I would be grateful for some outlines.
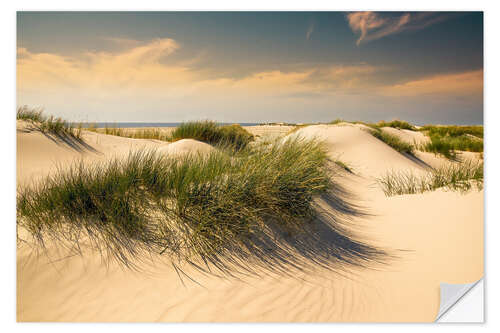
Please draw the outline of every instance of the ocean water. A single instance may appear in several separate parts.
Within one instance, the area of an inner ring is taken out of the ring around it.
[[[158,122],[112,122],[114,123],[108,122],[99,122],[97,123],[82,123],[82,127],[94,126],[98,128],[110,127],[123,128],[131,128],[152,127],[176,127],[183,123],[179,122],[170,123]],[[252,126],[259,125],[258,123],[236,123],[242,126]],[[226,125],[235,124],[235,123],[219,123],[222,125]]]

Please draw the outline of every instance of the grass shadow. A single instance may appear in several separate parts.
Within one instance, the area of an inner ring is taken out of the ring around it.
[[[356,199],[353,194],[336,183],[329,192],[316,198],[314,205],[315,216],[301,225],[299,229],[295,228],[287,229],[277,221],[267,220],[263,227],[249,238],[242,242],[238,241],[227,243],[222,251],[204,257],[199,261],[190,261],[189,266],[199,272],[214,276],[238,278],[242,276],[258,276],[270,274],[281,276],[296,277],[298,272],[305,273],[310,273],[320,269],[325,269],[342,275],[354,268],[369,269],[376,269],[388,264],[397,257],[392,251],[374,246],[370,242],[353,230],[358,220],[372,216],[362,207],[354,203]],[[190,274],[181,268],[180,263],[174,263],[180,278],[184,277],[196,282]]]
[[[72,149],[79,152],[86,152],[101,153],[93,147],[87,143],[81,138],[77,138],[73,136],[67,135],[63,133],[57,134],[40,131],[44,136],[53,142],[59,145],[63,145]]]

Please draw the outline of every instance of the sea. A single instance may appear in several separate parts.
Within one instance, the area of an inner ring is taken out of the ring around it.
[[[177,127],[183,123],[181,122],[174,122],[170,123],[164,122],[98,122],[96,123],[82,123],[82,127],[87,127],[92,126],[98,128],[103,128],[107,127],[116,128],[130,128],[153,127]],[[218,123],[221,125],[225,125],[238,124],[242,126],[255,126],[260,124],[258,123]]]

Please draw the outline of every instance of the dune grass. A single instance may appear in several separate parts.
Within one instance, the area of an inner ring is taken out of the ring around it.
[[[422,150],[442,155],[450,159],[454,159],[456,156],[456,151],[460,151],[483,152],[483,126],[436,126],[426,125],[419,130],[422,131],[427,135],[428,135],[431,141],[419,148]]]
[[[182,124],[169,134],[169,141],[175,141],[188,138],[205,142],[214,145],[231,146],[238,150],[246,147],[255,138],[250,133],[237,124],[221,126],[212,121],[194,121],[188,122]]]
[[[482,125],[466,126],[450,125],[446,126],[442,125],[426,125],[419,129],[420,131],[427,132],[430,136],[433,135],[447,136],[456,137],[462,136],[467,134],[475,136],[479,138],[483,138],[484,133],[484,129]]]
[[[481,139],[473,138],[464,135],[456,137],[448,136],[431,135],[430,138],[431,142],[423,145],[421,149],[425,151],[440,154],[450,159],[456,158],[456,151],[464,151],[479,152],[483,152],[483,142]]]
[[[378,127],[376,124],[372,123],[365,122],[361,121],[349,121],[338,118],[334,120],[329,122],[328,124],[331,125],[336,125],[340,123],[360,124],[364,125],[373,129],[378,129]]]
[[[377,180],[383,189],[384,193],[388,196],[422,193],[428,191],[432,191],[439,188],[444,188],[455,191],[466,192],[475,187],[479,190],[483,188],[483,162],[477,162],[467,161],[462,163],[451,163],[443,167],[432,170],[427,174],[422,176],[418,176],[410,172],[392,172]]]
[[[332,125],[338,124],[343,122],[355,124],[361,124],[369,127],[373,129],[379,129],[383,127],[391,127],[401,129],[416,130],[416,128],[412,125],[405,121],[397,120],[393,120],[389,122],[384,121],[380,121],[377,123],[371,123],[360,121],[348,121],[338,118],[328,123],[329,124],[334,124]]]
[[[131,129],[119,128],[115,126],[106,126],[102,128],[98,128],[95,124],[90,124],[85,130],[98,133],[123,137],[138,139],[151,139],[163,141],[171,141],[169,135],[165,132],[158,128]]]
[[[17,108],[16,119],[19,120],[25,120],[35,122],[41,122],[46,119],[45,118],[43,114],[43,109],[37,108],[29,108],[26,106],[22,106]]]
[[[180,261],[203,260],[215,253],[222,253],[242,244],[263,224],[272,222],[286,229],[300,229],[304,222],[314,217],[313,200],[315,196],[327,192],[332,184],[326,169],[327,159],[326,151],[319,142],[291,139],[286,141],[242,150],[232,156],[218,150],[206,155],[186,155],[173,158],[150,151],[140,151],[132,153],[125,159],[114,159],[108,163],[94,164],[77,163],[65,172],[61,171],[47,178],[38,185],[19,189],[17,199],[17,224],[27,230],[42,247],[46,238],[53,238],[62,244],[68,243],[77,248],[84,234],[90,239],[91,246],[126,264],[142,254],[152,252],[164,254]]]
[[[337,119],[331,121],[327,124],[335,125],[343,122],[347,122],[342,119],[338,118]]]
[[[43,133],[47,133],[52,134],[58,136],[68,136],[72,138],[80,140],[81,139],[82,127],[81,123],[77,124],[72,123],[65,120],[59,117],[50,116],[48,117],[44,115],[42,109],[36,109],[30,108],[26,106],[22,106],[17,109],[16,119],[19,120],[31,121],[35,127]]]
[[[415,131],[416,129],[414,126],[409,123],[405,121],[397,120],[393,120],[389,122],[381,121],[376,124],[378,128],[386,127],[390,127],[400,129],[405,129]]]
[[[385,132],[379,129],[374,129],[369,131],[373,136],[382,141],[397,151],[401,153],[406,153],[412,155],[414,154],[415,147],[411,144],[405,142],[396,136]]]

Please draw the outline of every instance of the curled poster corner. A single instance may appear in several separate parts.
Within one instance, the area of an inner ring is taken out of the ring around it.
[[[440,308],[437,316],[435,321],[438,322],[445,313],[449,310],[465,295],[477,284],[483,279],[479,279],[479,280],[472,283],[464,284],[456,284],[440,283]]]

